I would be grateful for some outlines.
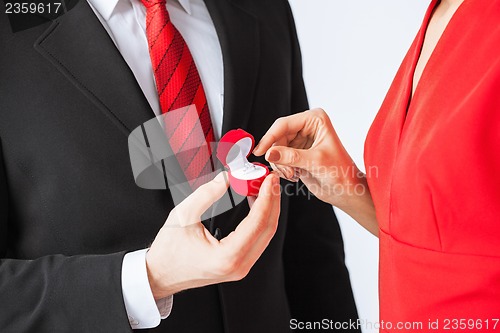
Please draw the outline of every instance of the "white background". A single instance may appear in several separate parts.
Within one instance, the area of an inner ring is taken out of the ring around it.
[[[430,0],[346,0],[290,0],[294,13],[303,55],[304,74],[311,107],[322,107],[328,112],[337,131],[344,144],[359,167],[364,170],[363,155],[364,141],[369,127],[379,108],[397,70],[408,48],[416,35]],[[374,323],[378,321],[378,240],[359,226],[344,213],[337,211],[344,237],[347,263],[349,268],[360,318]],[[365,328],[364,332],[378,332],[374,329]]]

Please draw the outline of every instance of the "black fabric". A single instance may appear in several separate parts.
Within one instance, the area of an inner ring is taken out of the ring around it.
[[[53,21],[47,21],[14,33],[2,7],[0,18],[0,255],[0,332],[131,332],[124,306],[121,288],[121,265],[124,253],[146,247],[151,243],[174,205],[168,191],[143,190],[135,185],[128,155],[127,138],[129,132],[154,116],[132,73],[86,2],[71,1],[68,12]],[[345,320],[358,318],[344,261],[343,246],[339,228],[331,207],[299,191],[290,195],[284,195],[279,228],[269,247],[247,277],[243,281],[182,292],[175,296],[172,315],[150,332],[224,332],[228,333],[265,332],[289,332],[289,319],[310,320]],[[205,0],[220,38],[224,58],[225,102],[223,129],[243,128],[259,139],[277,118],[308,109],[302,77],[300,52],[288,3],[283,0]],[[211,221],[223,236],[230,233],[249,210],[245,203]]]

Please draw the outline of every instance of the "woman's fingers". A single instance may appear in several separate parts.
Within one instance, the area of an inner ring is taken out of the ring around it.
[[[261,156],[265,154],[267,150],[271,147],[276,143],[290,136],[294,136],[300,132],[306,125],[308,120],[308,116],[307,112],[297,114],[277,119],[260,141],[253,153],[257,156]]]
[[[273,145],[280,146],[289,146],[290,142],[294,142],[298,136],[306,137],[308,142],[313,142],[317,132],[320,127],[326,124],[330,121],[328,116],[324,110],[320,109],[314,109],[286,117],[280,118],[275,122],[263,137],[253,152],[257,156],[263,156]],[[300,141],[307,140],[305,139],[300,139]]]
[[[279,177],[293,182],[297,182],[300,178],[300,169],[292,167],[290,167],[282,165],[277,165],[273,163],[270,163],[271,167],[276,173]]]

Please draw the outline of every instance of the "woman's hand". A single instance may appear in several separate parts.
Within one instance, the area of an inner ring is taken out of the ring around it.
[[[326,112],[320,109],[317,109],[278,119],[264,136],[253,152],[258,156],[266,155],[266,160],[271,163],[284,178],[291,179],[297,172],[303,182],[316,197],[345,211],[376,236],[378,230],[373,203],[367,184],[365,176],[357,167],[345,149],[335,131]]]
[[[340,141],[326,113],[320,109],[316,109],[287,117],[278,119],[264,136],[254,151],[255,155],[260,156],[266,153],[266,160],[274,165],[281,176],[288,179],[293,178],[297,167],[300,178],[313,194],[322,200],[338,207],[342,207],[347,199],[346,194],[352,192],[354,186],[363,182],[364,176],[358,169]]]

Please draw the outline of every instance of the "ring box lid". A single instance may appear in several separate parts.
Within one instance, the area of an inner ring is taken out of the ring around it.
[[[254,147],[255,141],[253,136],[247,132],[241,129],[228,131],[221,139],[217,148],[217,157],[229,171],[228,173],[231,186],[234,191],[240,195],[245,196],[254,196],[258,195],[260,187],[269,173],[269,169],[263,164],[255,162],[251,163],[248,159]]]
[[[250,156],[255,144],[255,139],[251,134],[241,129],[236,129],[228,132],[222,137],[218,145],[217,152],[217,157],[225,167],[230,167],[230,169],[236,170],[244,166],[238,164],[239,162],[243,163],[248,161],[246,159]],[[246,160],[238,161],[240,156],[244,156]]]

